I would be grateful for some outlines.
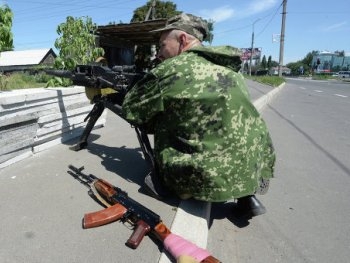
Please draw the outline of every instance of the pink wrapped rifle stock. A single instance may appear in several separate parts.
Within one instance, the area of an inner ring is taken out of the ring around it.
[[[183,255],[191,256],[200,262],[206,258],[210,255],[207,250],[203,249],[175,234],[171,233],[170,235],[166,237],[164,241],[164,245],[165,249],[173,255],[175,259],[176,259]]]

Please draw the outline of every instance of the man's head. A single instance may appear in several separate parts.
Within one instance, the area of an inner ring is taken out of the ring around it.
[[[169,19],[165,27],[152,32],[161,32],[160,41],[160,49],[158,53],[159,59],[164,60],[168,58],[173,57],[194,46],[201,44],[201,41],[207,37],[209,31],[208,26],[206,21],[198,17],[194,16],[190,14],[186,14],[182,13]]]
[[[183,31],[193,36],[199,40],[202,41],[208,36],[209,32],[208,25],[206,21],[199,17],[189,14],[182,13],[180,14],[168,19],[165,27],[157,30],[152,31],[155,32],[160,32],[167,31],[175,29]]]

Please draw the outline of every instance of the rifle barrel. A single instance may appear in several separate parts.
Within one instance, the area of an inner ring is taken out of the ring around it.
[[[72,165],[69,165],[68,168],[72,171],[68,171],[68,173],[72,175],[74,177],[81,182],[84,182],[88,184],[93,182],[94,181],[100,179],[95,176],[91,174],[88,175],[83,173],[84,167],[78,168]]]

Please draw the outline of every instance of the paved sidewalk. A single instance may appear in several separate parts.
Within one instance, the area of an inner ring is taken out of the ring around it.
[[[145,205],[160,215],[165,223],[173,232],[186,238],[201,247],[206,247],[208,235],[208,220],[210,213],[210,203],[194,201],[183,201],[179,203],[175,199],[165,203],[143,195],[140,191],[147,168],[142,156],[134,130],[123,120],[108,111],[106,127],[93,131],[88,149],[77,152],[70,151],[67,144],[58,145],[24,160],[4,168],[0,170],[0,211],[2,218],[0,225],[2,233],[0,239],[0,262],[7,262],[111,262],[172,262],[150,238],[146,237],[136,250],[128,249],[124,244],[132,232],[120,223],[115,223],[93,229],[85,230],[81,229],[81,220],[84,213],[103,209],[87,195],[87,188],[80,184],[67,174],[68,165],[72,164],[78,167],[85,166],[85,173],[90,173],[103,178],[128,192],[130,197]],[[260,111],[281,88],[273,88],[251,81],[247,80],[252,99]]]

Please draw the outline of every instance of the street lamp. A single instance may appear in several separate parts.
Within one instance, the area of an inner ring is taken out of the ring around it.
[[[262,19],[259,18],[255,20],[252,25],[252,34],[251,49],[250,61],[249,68],[249,75],[251,76],[252,59],[253,55],[254,41],[254,27],[255,23],[259,21],[260,20]]]

